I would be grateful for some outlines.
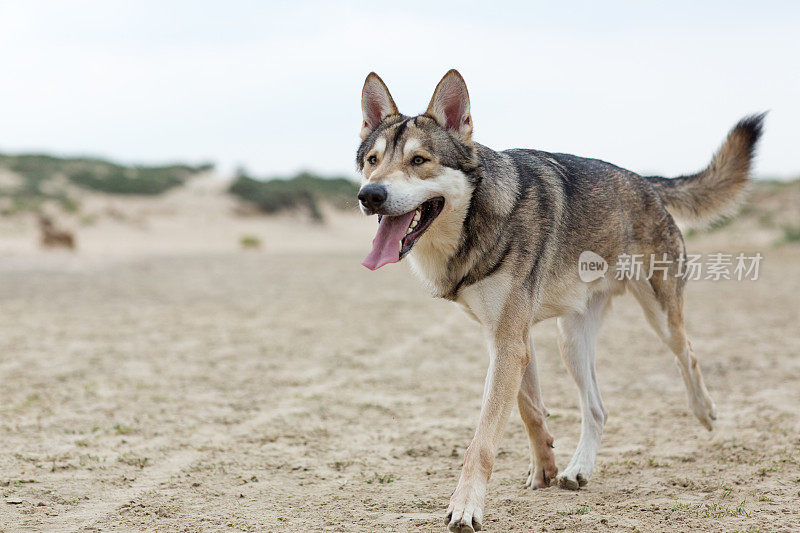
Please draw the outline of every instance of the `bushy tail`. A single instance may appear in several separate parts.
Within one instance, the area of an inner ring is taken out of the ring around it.
[[[762,133],[763,121],[766,113],[744,117],[730,132],[706,169],[696,174],[674,178],[645,177],[660,194],[668,211],[679,220],[695,224],[703,224],[733,213],[741,201],[747,189],[756,144]]]

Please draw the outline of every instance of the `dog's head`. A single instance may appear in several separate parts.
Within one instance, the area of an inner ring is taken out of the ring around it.
[[[439,81],[425,114],[412,117],[401,115],[384,83],[374,72],[367,76],[362,93],[362,142],[357,153],[357,165],[363,177],[358,199],[363,214],[379,216],[379,228],[373,243],[373,250],[362,263],[372,270],[400,260],[421,240],[429,239],[445,226],[462,225],[472,188],[469,174],[477,168],[475,150],[471,137],[473,127],[466,84],[458,72],[452,69]]]

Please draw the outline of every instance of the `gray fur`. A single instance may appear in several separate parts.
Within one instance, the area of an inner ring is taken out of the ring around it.
[[[414,117],[397,115],[387,119],[362,143],[357,156],[358,169],[364,168],[363,158],[378,137],[388,134],[393,146],[401,146],[409,128],[400,128],[410,122],[423,131],[424,146],[442,156],[443,165],[462,170],[474,187],[470,208],[465,220],[460,244],[448,267],[449,278],[440,282],[435,290],[437,296],[455,300],[459,290],[507,266],[526,279],[526,289],[533,290],[537,280],[561,273],[575,273],[579,255],[584,250],[595,251],[612,265],[620,254],[666,254],[675,261],[683,252],[682,236],[668,209],[708,216],[727,207],[747,180],[752,153],[760,132],[762,115],[743,120],[732,132],[708,169],[696,175],[679,178],[644,177],[601,160],[528,149],[512,149],[498,152],[477,143],[470,146],[450,134],[425,115]],[[716,201],[715,194],[724,197],[720,203]]]

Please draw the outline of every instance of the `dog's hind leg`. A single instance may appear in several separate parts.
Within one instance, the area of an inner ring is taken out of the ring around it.
[[[517,396],[518,407],[527,431],[529,439],[531,458],[529,473],[526,483],[527,487],[534,489],[547,487],[558,472],[553,451],[553,437],[549,432],[545,421],[547,411],[542,401],[534,349],[532,339],[529,348],[530,360],[524,372],[520,389]]]
[[[689,408],[704,427],[710,431],[716,418],[715,407],[705,385],[699,365],[685,332],[683,312],[683,280],[671,276],[666,279],[654,277],[649,281],[632,281],[627,284],[642,307],[648,321],[659,336],[667,345],[674,354],[687,390]]]
[[[559,346],[563,360],[579,389],[582,422],[580,439],[576,450],[571,460],[558,479],[560,487],[576,490],[588,482],[593,472],[595,460],[607,414],[603,405],[595,370],[595,346],[600,323],[609,298],[607,294],[596,294],[590,298],[584,311],[579,313],[572,313],[558,318]]]

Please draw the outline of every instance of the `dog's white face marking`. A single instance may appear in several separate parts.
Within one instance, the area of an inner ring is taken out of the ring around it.
[[[410,138],[405,144],[403,149],[403,153],[406,157],[412,152],[417,149],[421,147],[419,140],[415,138]]]
[[[437,292],[436,286],[438,281],[446,279],[448,259],[454,255],[459,245],[464,222],[469,206],[472,190],[466,175],[458,170],[445,167],[436,179],[418,180],[429,185],[425,192],[432,195],[428,198],[439,196],[445,197],[445,206],[441,213],[411,251],[409,258],[413,272],[424,281],[433,292]]]
[[[379,160],[382,160],[384,156],[387,142],[385,137],[381,137],[376,140],[373,149]]]
[[[372,149],[367,155],[368,160],[371,156],[375,156],[378,160],[378,168],[385,161],[384,157],[387,143],[386,138],[380,136],[375,142]],[[365,172],[362,172],[362,176],[361,183],[362,186],[369,181]],[[362,212],[366,213],[363,208],[361,205]]]
[[[405,214],[415,209],[424,202],[439,196],[445,198],[444,212],[450,211],[461,206],[467,200],[463,196],[468,196],[466,176],[462,172],[444,167],[442,172],[434,178],[422,179],[399,170],[392,172],[381,179],[380,183],[387,188],[387,199],[382,208],[383,214],[394,216]],[[432,225],[428,232],[432,231],[434,226]],[[433,225],[437,225],[436,220]]]

